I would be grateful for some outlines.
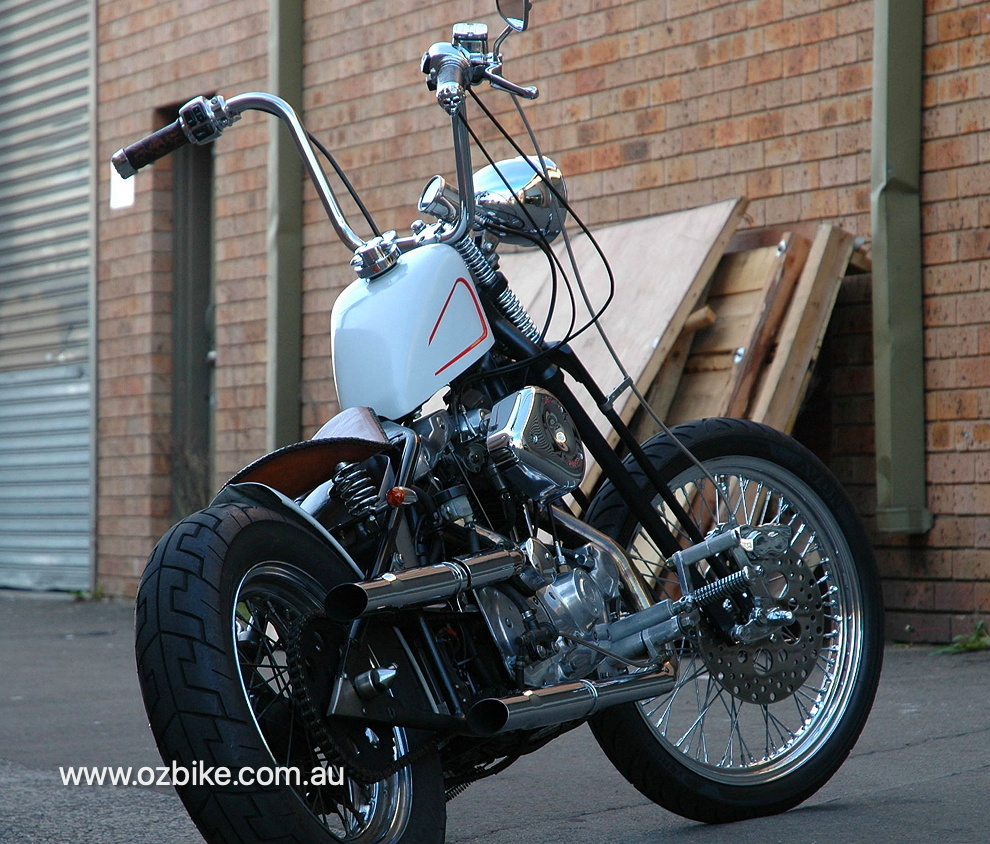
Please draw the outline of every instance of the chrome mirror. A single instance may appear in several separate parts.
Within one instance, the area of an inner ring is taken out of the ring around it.
[[[497,0],[496,5],[499,13],[509,27],[516,31],[522,32],[527,28],[528,22],[529,12],[531,8],[531,0]]]

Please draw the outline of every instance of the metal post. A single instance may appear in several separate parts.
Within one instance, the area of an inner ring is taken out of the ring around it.
[[[267,280],[266,445],[269,450],[298,441],[301,436],[301,395],[302,179],[302,166],[292,140],[279,121],[269,121],[268,231],[267,236],[268,269]],[[273,93],[299,108],[302,97],[302,48],[303,14],[301,0],[272,0],[269,11],[269,86]]]
[[[920,203],[922,68],[924,0],[876,0],[874,7],[873,136],[871,198],[873,247],[873,310],[877,480],[877,527],[881,532],[922,533],[930,529],[934,518],[926,506],[925,431]]]

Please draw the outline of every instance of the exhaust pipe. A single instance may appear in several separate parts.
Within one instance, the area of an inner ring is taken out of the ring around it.
[[[646,585],[626,552],[617,542],[574,516],[563,507],[553,506],[553,515],[561,526],[593,545],[612,562],[625,586],[634,610],[641,611],[650,607],[654,602]]]
[[[580,680],[540,689],[528,690],[519,695],[505,698],[487,698],[475,703],[467,713],[467,723],[472,732],[481,736],[524,729],[532,729],[577,720],[582,720],[599,711],[618,704],[655,697],[670,692],[676,681],[674,670],[668,662],[660,670],[648,673],[628,675],[603,681]]]
[[[464,591],[507,580],[519,572],[526,561],[521,551],[514,549],[496,549],[459,559],[393,573],[389,572],[374,580],[342,584],[331,589],[325,600],[325,610],[328,616],[337,621],[348,622],[377,611],[425,605],[446,599]]]

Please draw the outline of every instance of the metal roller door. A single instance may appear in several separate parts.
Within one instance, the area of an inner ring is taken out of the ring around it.
[[[0,195],[0,586],[48,589],[87,589],[90,582],[90,527],[92,504],[90,308],[92,265],[91,193],[93,180],[91,156],[92,3],[88,0],[0,0]]]

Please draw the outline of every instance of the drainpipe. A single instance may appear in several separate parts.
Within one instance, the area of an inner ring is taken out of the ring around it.
[[[269,119],[269,140],[267,208],[268,214],[267,246],[268,262],[267,283],[266,446],[270,450],[298,441],[301,435],[301,330],[302,244],[302,166],[289,135],[280,121]],[[302,78],[303,11],[301,0],[271,0],[269,11],[269,89],[296,108],[301,110]]]
[[[873,131],[871,194],[873,252],[873,309],[877,482],[877,529],[883,533],[926,533],[933,524],[933,514],[927,509],[920,203],[922,71],[924,0],[874,0]]]

